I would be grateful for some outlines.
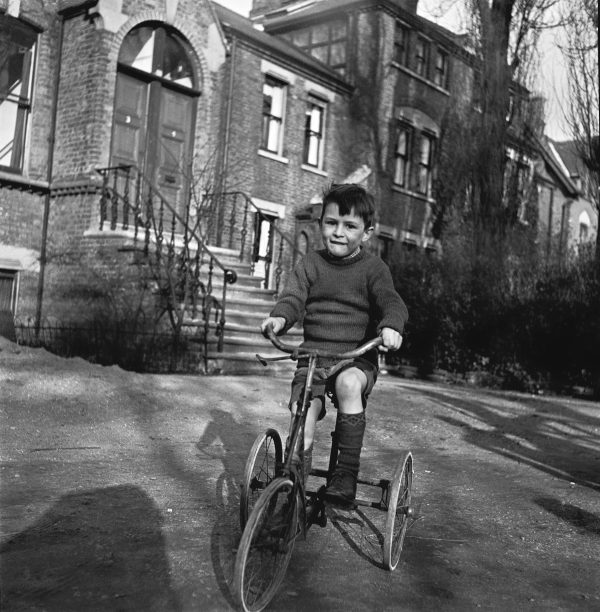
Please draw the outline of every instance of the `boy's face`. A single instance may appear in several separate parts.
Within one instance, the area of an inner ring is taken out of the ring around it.
[[[350,214],[340,215],[338,203],[328,203],[323,213],[321,224],[321,234],[325,247],[330,255],[339,258],[345,257],[352,254],[359,247],[361,243],[365,242],[370,238],[373,231],[373,227],[365,227],[365,223],[361,217],[354,214],[354,208]]]

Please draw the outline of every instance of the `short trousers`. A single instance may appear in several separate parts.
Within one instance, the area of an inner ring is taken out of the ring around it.
[[[362,394],[362,399],[363,409],[366,409],[367,399],[377,379],[378,369],[376,365],[366,359],[359,357],[345,364],[339,371],[329,378],[330,367],[317,367],[313,378],[312,389],[312,399],[321,399],[321,410],[317,420],[321,420],[326,416],[325,399],[325,394],[329,397],[337,409],[338,407],[337,398],[335,392],[335,381],[338,375],[345,370],[351,367],[356,367],[365,373],[367,379],[367,383]],[[296,371],[291,384],[291,394],[289,404],[290,412],[293,406],[302,400],[308,370],[307,366],[299,365]]]

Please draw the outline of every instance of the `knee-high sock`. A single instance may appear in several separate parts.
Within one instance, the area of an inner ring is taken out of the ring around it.
[[[338,412],[336,422],[335,431],[338,447],[338,454],[336,471],[345,471],[357,477],[360,465],[360,458],[366,423],[365,413],[353,414],[345,414]]]

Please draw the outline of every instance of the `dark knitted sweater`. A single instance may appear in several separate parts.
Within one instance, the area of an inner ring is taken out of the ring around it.
[[[287,323],[282,333],[288,330],[294,323],[302,321],[304,332],[303,348],[319,348],[335,352],[349,351],[377,336],[381,328],[388,327],[402,333],[408,316],[408,311],[402,299],[395,290],[389,268],[379,257],[362,249],[357,255],[348,259],[333,258],[324,250],[308,253],[298,264],[288,279],[285,288],[271,313],[272,317],[283,317]],[[377,364],[377,353],[373,350],[366,358]]]

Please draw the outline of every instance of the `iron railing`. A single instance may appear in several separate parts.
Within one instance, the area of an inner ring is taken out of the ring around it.
[[[133,242],[133,249],[141,249],[152,270],[164,309],[172,317],[175,313],[181,318],[184,309],[194,318],[201,312],[204,328],[205,350],[208,354],[208,341],[211,321],[214,317],[217,337],[217,352],[223,352],[227,309],[227,286],[237,281],[237,272],[222,263],[214,247],[232,250],[238,261],[256,275],[264,275],[263,287],[279,294],[284,273],[295,264],[300,254],[293,241],[278,225],[278,220],[262,211],[243,191],[202,194],[200,203],[189,202],[179,205],[169,200],[136,166],[120,165],[96,170],[102,177],[99,217],[99,230],[124,230]],[[217,298],[214,294],[217,276],[222,282],[222,294]],[[259,239],[261,226],[268,239],[261,247]],[[175,328],[181,321],[172,318],[172,323]]]
[[[249,264],[252,271],[262,262],[264,266],[264,288],[275,290],[275,295],[279,294],[281,288],[283,273],[294,265],[301,254],[294,242],[278,225],[278,220],[262,211],[247,194],[241,191],[230,191],[219,194],[207,194],[211,198],[216,198],[220,201],[218,229],[213,238],[216,245],[232,249],[238,252],[240,262]],[[269,225],[265,254],[259,253],[258,229],[264,221]]]
[[[208,335],[212,313],[217,321],[216,332],[218,337],[217,350],[222,353],[226,320],[227,286],[236,282],[238,276],[234,270],[225,266],[206,244],[201,228],[200,219],[191,217],[189,206],[178,212],[157,187],[134,166],[120,165],[96,170],[103,177],[100,201],[99,229],[121,230],[128,232],[133,241],[134,248],[140,248],[151,268],[159,296],[163,301],[164,309],[172,319],[174,328],[182,327],[184,314],[190,314],[193,319],[201,311],[204,323],[205,355],[208,351]],[[222,276],[222,292],[219,300],[213,295],[216,273]]]

